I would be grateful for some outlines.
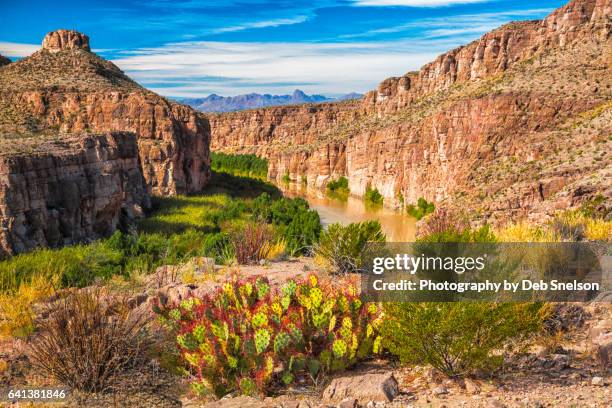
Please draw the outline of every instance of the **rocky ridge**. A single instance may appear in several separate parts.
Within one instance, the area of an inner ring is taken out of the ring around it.
[[[350,99],[360,99],[363,95],[352,93],[336,98],[329,98],[322,95],[307,95],[302,91],[297,89],[290,95],[276,95],[252,93],[230,97],[225,97],[214,94],[208,96],[204,98],[181,98],[177,101],[186,104],[202,112],[227,112],[271,106],[278,106],[309,103],[333,102]]]
[[[210,116],[213,150],[253,153],[270,159],[269,176],[278,180],[287,175],[295,181],[305,180],[311,186],[322,187],[331,179],[346,175],[352,195],[362,196],[368,186],[379,190],[391,207],[414,202],[420,197],[439,203],[470,209],[472,218],[494,222],[527,216],[540,220],[558,209],[573,207],[598,195],[612,197],[610,156],[604,152],[611,150],[612,82],[611,46],[612,0],[573,0],[542,20],[507,24],[462,47],[447,52],[418,71],[383,81],[377,89],[366,94],[362,100],[331,105],[326,104],[263,109]]]

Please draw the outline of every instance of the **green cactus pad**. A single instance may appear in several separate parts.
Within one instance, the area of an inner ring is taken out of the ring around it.
[[[345,341],[341,339],[336,339],[338,340],[335,340],[332,346],[332,351],[335,357],[341,358],[342,357],[346,354],[347,350],[347,346]]]
[[[270,340],[270,334],[268,330],[263,327],[255,332],[254,338],[255,346],[257,354],[261,354],[269,346]]]

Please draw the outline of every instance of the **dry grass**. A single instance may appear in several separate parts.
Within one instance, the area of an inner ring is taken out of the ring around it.
[[[558,235],[548,229],[531,224],[525,221],[520,221],[520,222],[513,224],[507,226],[495,231],[495,235],[500,242],[557,242],[560,240]]]
[[[152,344],[148,331],[148,323],[144,316],[131,311],[124,299],[113,296],[99,289],[86,291],[74,292],[47,307],[48,318],[40,323],[40,332],[30,346],[29,356],[33,366],[43,374],[75,390],[90,392],[102,392],[111,389],[121,374],[145,361],[145,354]]]
[[[6,292],[0,294],[0,336],[26,337],[34,331],[35,327],[35,314],[33,308],[35,304],[55,293],[58,286],[59,276],[51,277],[40,275],[36,275],[27,281],[22,281],[16,291],[12,293]]]

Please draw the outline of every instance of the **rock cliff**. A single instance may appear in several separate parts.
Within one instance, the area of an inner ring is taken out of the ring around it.
[[[168,195],[200,191],[210,177],[209,156],[210,131],[208,121],[191,108],[170,101],[143,88],[126,76],[118,67],[91,52],[88,36],[74,31],[58,30],[44,37],[42,49],[29,57],[0,67],[0,257],[41,247],[56,247],[106,236],[142,213],[149,205],[149,194]]]
[[[138,138],[138,149],[145,179],[152,193],[163,195],[196,192],[202,189],[209,177],[209,148],[210,132],[208,122],[191,108],[170,101],[143,88],[126,76],[118,67],[90,52],[89,37],[74,31],[58,30],[45,36],[42,49],[28,57],[0,68],[0,134],[21,135],[64,133],[93,133],[113,131],[127,131],[135,133]]]
[[[139,161],[137,139],[133,133],[114,132],[97,135],[66,135],[59,137],[35,137],[0,140],[0,257],[41,247],[57,247],[107,236],[121,224],[125,225],[141,215],[151,204]]]
[[[468,210],[473,218],[493,222],[527,216],[540,219],[558,209],[572,207],[597,195],[612,196],[611,176],[612,126],[612,0],[573,0],[543,20],[507,24],[462,47],[447,52],[418,71],[383,81],[377,89],[366,94],[362,101],[263,109],[210,116],[213,150],[255,153],[270,160],[269,177],[279,179],[287,174],[294,180],[306,179],[309,185],[323,187],[329,179],[347,175],[352,195],[363,195],[367,187],[377,188],[384,196],[386,204],[395,206],[414,202],[420,197]]]

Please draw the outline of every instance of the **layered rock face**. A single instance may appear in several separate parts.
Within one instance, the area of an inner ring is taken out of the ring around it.
[[[48,34],[43,41],[43,48],[29,57],[0,67],[0,246],[0,256],[26,251],[38,247],[56,247],[106,236],[140,214],[149,206],[149,194],[169,195],[201,191],[210,176],[209,157],[210,131],[208,121],[189,107],[171,102],[139,86],[113,64],[90,52],[89,37],[74,31],[60,30]]]
[[[140,166],[136,136],[132,133],[115,132],[97,135],[66,135],[62,137],[42,138],[38,137],[16,140],[0,140],[0,257],[41,247],[57,247],[107,236],[120,226],[124,225],[141,216],[150,205],[150,200]]]
[[[269,177],[279,179],[287,174],[294,180],[306,179],[309,185],[324,186],[330,179],[347,176],[352,195],[363,195],[367,187],[377,188],[385,197],[385,203],[393,206],[415,202],[419,197],[468,210],[473,219],[500,222],[525,216],[541,219],[556,210],[575,206],[598,195],[612,197],[612,162],[608,152],[612,150],[612,45],[610,39],[612,28],[612,0],[574,0],[542,20],[508,24],[463,47],[445,53],[419,71],[383,81],[377,89],[366,94],[362,101],[340,104],[326,104],[263,109],[211,116],[213,150],[254,153],[270,159]]]
[[[118,67],[90,52],[89,37],[74,31],[61,30],[47,34],[43,42],[43,48],[29,57],[0,68],[0,134],[16,135],[63,133],[92,133],[114,131],[127,131],[135,133],[138,138],[139,153],[145,179],[152,193],[162,195],[196,192],[201,190],[210,177],[209,158],[210,131],[208,122],[191,108],[167,100],[141,87],[126,76]]]

